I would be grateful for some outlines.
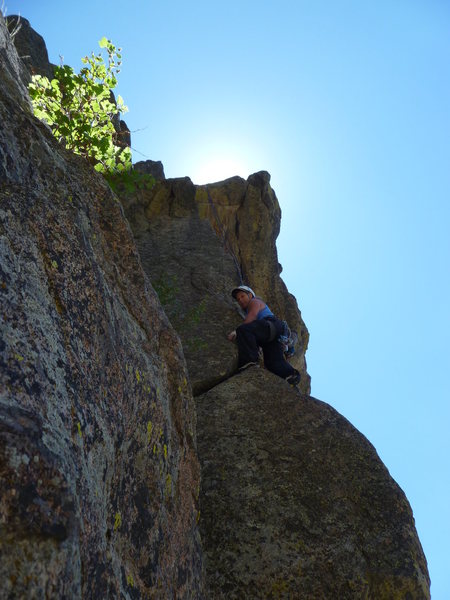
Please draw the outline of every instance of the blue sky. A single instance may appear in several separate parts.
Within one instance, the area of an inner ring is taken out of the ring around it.
[[[131,130],[135,161],[147,158],[164,162],[166,177],[190,176],[194,183],[212,182],[237,174],[246,177],[257,170],[269,170],[283,213],[278,249],[284,280],[297,299],[311,337],[307,358],[314,396],[331,404],[365,434],[409,499],[429,565],[433,600],[450,599],[449,563],[450,438],[449,434],[450,308],[450,202],[450,3],[440,0],[257,1],[124,2],[8,0],[7,14],[21,13],[45,39],[53,63],[63,54],[65,62],[79,69],[81,56],[97,49],[97,41],[104,35],[123,48],[123,66],[118,89],[131,111],[124,117]]]

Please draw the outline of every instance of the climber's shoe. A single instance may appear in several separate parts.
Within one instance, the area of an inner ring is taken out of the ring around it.
[[[250,367],[254,366],[258,367],[259,366],[257,362],[249,362],[243,365],[238,368],[238,371],[241,372],[245,370]]]
[[[290,384],[290,385],[295,386],[299,383],[301,379],[301,375],[300,374],[298,371],[294,371],[296,372],[284,379]]]

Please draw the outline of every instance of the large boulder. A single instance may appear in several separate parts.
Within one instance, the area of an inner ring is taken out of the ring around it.
[[[0,398],[0,570],[2,598],[196,598],[202,597],[202,557],[197,526],[199,469],[195,448],[195,413],[182,347],[142,269],[133,238],[119,202],[104,181],[84,160],[58,147],[47,127],[33,118],[21,79],[22,66],[0,15],[0,229],[1,363]]]
[[[347,599],[428,599],[430,582],[425,558],[416,532],[411,509],[403,492],[390,476],[373,447],[350,423],[327,404],[300,393],[267,371],[254,367],[231,378],[196,398],[198,417],[198,450],[202,466],[201,511],[201,529],[205,558],[208,597],[217,600],[235,598],[284,598],[292,600]]]

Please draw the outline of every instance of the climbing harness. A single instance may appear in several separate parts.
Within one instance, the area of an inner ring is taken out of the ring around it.
[[[298,341],[298,334],[290,329],[286,321],[282,321],[283,328],[282,332],[277,340],[284,346],[284,354],[287,359],[291,358],[295,353],[295,348]]]
[[[282,329],[281,333],[277,336],[277,332],[275,324],[273,320],[266,320],[269,324],[271,332],[269,341],[272,341],[277,338],[277,340],[283,347],[285,358],[289,360],[295,353],[295,347],[298,340],[298,336],[296,332],[291,330],[285,320],[280,320],[282,325]]]

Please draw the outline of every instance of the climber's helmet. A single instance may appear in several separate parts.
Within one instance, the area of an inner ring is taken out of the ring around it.
[[[255,293],[253,291],[250,287],[244,285],[240,285],[232,290],[231,294],[234,299],[236,300],[237,293],[240,291],[244,292],[248,294],[251,294],[253,299],[255,297]]]

